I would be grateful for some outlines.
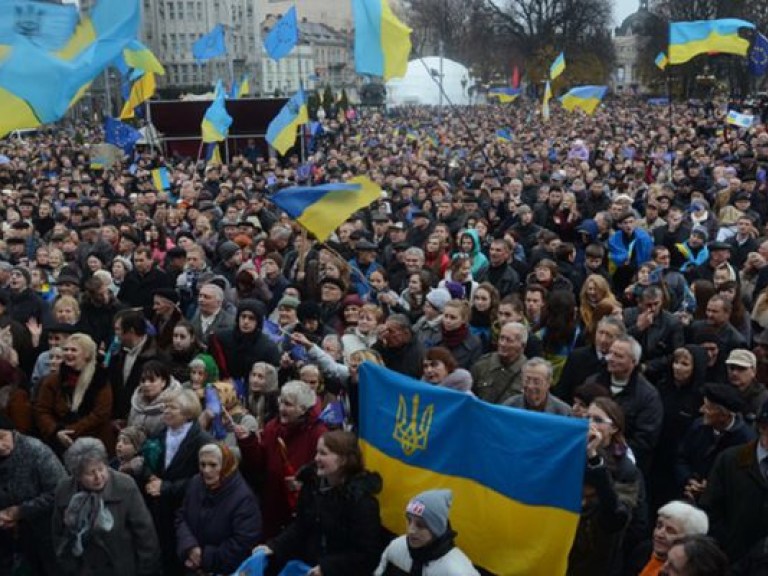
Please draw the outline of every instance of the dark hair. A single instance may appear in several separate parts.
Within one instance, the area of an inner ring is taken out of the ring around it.
[[[324,433],[321,438],[326,446],[329,450],[343,459],[341,467],[345,479],[351,478],[363,472],[364,470],[363,456],[356,436],[352,432],[341,430],[335,430]]]
[[[704,279],[697,279],[692,282],[691,286],[691,290],[694,295],[696,302],[696,306],[694,314],[694,319],[697,320],[706,318],[706,308],[709,301],[715,294],[715,289],[714,285],[711,281]]]
[[[443,363],[450,374],[460,366],[451,352],[447,348],[440,346],[436,346],[427,350],[425,356],[425,360],[432,361],[439,361]]]
[[[573,398],[578,399],[588,406],[598,398],[603,397],[610,398],[610,391],[602,385],[595,382],[587,382],[577,387],[573,393]]]
[[[563,346],[571,346],[576,328],[576,301],[573,292],[569,290],[556,290],[549,294],[546,303],[546,314],[545,331],[542,341],[545,351],[557,352]]]
[[[586,257],[604,258],[605,254],[605,248],[600,244],[594,243],[590,243],[585,249],[585,253]]]
[[[133,331],[137,336],[144,336],[147,332],[146,322],[142,310],[128,309],[118,312],[115,316],[115,322],[119,324],[123,332]]]
[[[742,326],[747,318],[747,312],[745,308],[741,294],[741,289],[739,284],[735,281],[729,280],[716,287],[716,294],[721,295],[723,291],[732,290],[735,292],[732,300],[731,299],[732,309],[730,315],[730,322],[735,326]]]
[[[161,361],[158,359],[154,358],[147,361],[143,364],[140,379],[141,381],[153,378],[159,378],[165,382],[166,386],[170,383],[171,377],[171,373],[167,363]]]
[[[628,444],[625,437],[626,421],[624,412],[620,405],[608,396],[598,396],[592,400],[591,404],[593,404],[604,412],[612,421],[616,429],[610,445],[618,445],[625,449]]]
[[[690,576],[726,576],[730,573],[728,559],[724,552],[719,548],[715,540],[710,537],[702,535],[688,535],[674,541],[672,546],[682,545],[687,561],[685,575]]]

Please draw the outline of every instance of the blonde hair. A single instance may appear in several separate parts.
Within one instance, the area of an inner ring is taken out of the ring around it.
[[[55,317],[57,311],[61,308],[67,306],[71,306],[78,319],[79,319],[81,315],[81,311],[79,303],[74,297],[68,295],[64,295],[58,297],[53,306],[53,312]]]
[[[66,340],[66,344],[74,345],[86,354],[86,363],[80,372],[72,397],[72,404],[71,408],[72,412],[76,412],[82,403],[84,396],[92,381],[96,370],[96,358],[97,346],[93,339],[89,336],[83,333],[74,333]]]
[[[470,306],[468,302],[464,300],[458,300],[454,299],[449,301],[445,304],[444,308],[452,308],[457,309],[459,313],[462,320],[465,324],[469,321],[470,315]]]

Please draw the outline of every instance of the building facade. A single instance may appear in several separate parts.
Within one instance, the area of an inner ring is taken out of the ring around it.
[[[648,27],[656,17],[649,11],[648,0],[640,0],[638,11],[625,18],[621,25],[615,29],[613,41],[616,58],[616,66],[612,78],[613,89],[617,93],[641,93],[646,92],[647,88],[644,84],[639,65],[641,53],[648,39]]]

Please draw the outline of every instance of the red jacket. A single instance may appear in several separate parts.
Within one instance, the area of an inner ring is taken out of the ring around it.
[[[241,465],[247,477],[261,479],[259,493],[262,511],[263,527],[263,538],[266,540],[277,536],[292,519],[293,511],[285,479],[287,466],[291,467],[295,474],[302,467],[314,460],[318,440],[327,431],[323,423],[311,417],[293,425],[284,425],[276,418],[267,423],[262,433],[260,442],[256,434],[238,442],[242,457]],[[287,465],[284,459],[277,439],[282,439],[285,444],[288,460]]]

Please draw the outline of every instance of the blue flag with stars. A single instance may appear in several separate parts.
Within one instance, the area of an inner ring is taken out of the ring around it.
[[[111,117],[107,117],[104,124],[105,138],[105,142],[116,146],[122,149],[125,154],[130,155],[136,143],[143,136],[140,132],[129,125]]]
[[[217,24],[212,31],[204,35],[194,42],[192,48],[192,52],[195,59],[199,62],[205,61],[212,58],[226,54],[227,51],[225,43],[225,32],[224,28],[221,24]]]
[[[271,59],[278,60],[290,53],[299,40],[299,34],[297,14],[295,6],[291,7],[273,27],[264,40],[264,47]]]
[[[752,49],[749,54],[748,67],[749,73],[755,76],[761,76],[768,72],[768,38],[761,33],[757,33],[754,42]]]

